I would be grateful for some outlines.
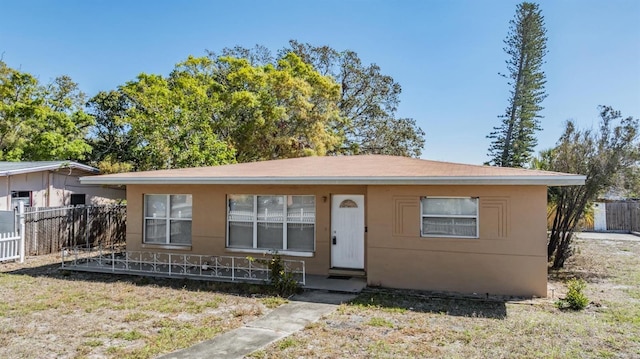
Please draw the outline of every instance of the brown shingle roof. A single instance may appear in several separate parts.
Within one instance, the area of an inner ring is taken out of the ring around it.
[[[584,177],[562,173],[543,171],[450,163],[394,156],[371,155],[359,156],[334,156],[297,158],[218,166],[124,173],[89,177],[82,179],[82,183],[122,184],[145,183],[219,183],[258,184],[262,183],[303,184],[433,184],[530,184],[551,185],[584,184]]]

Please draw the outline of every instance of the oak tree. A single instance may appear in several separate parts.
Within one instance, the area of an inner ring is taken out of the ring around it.
[[[84,140],[94,119],[84,112],[85,95],[79,89],[78,85],[68,76],[59,76],[50,83],[43,85],[30,74],[9,67],[0,60],[0,159],[9,161],[68,160],[83,160],[92,147]]]

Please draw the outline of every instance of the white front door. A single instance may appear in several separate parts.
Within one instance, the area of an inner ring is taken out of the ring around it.
[[[331,216],[331,267],[336,268],[364,269],[364,195],[332,195]]]

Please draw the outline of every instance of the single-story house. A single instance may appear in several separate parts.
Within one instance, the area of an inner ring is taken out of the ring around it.
[[[80,178],[83,184],[127,185],[127,250],[217,255],[255,255],[275,250],[284,256],[304,260],[307,273],[320,275],[343,274],[366,276],[368,285],[410,289],[534,296],[545,297],[547,293],[546,220],[547,186],[583,185],[585,176],[543,171],[459,164],[392,156],[364,155],[358,156],[310,157],[208,167],[104,175]]]
[[[23,202],[26,206],[37,207],[53,207],[77,204],[106,204],[126,198],[126,191],[124,187],[106,187],[101,185],[81,184],[78,178],[99,174],[99,169],[71,161],[0,162],[0,210],[13,210],[19,202]]]

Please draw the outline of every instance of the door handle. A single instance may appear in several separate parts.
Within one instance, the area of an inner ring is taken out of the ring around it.
[[[337,240],[336,236],[333,236],[332,238],[332,242],[334,245],[337,244]]]

